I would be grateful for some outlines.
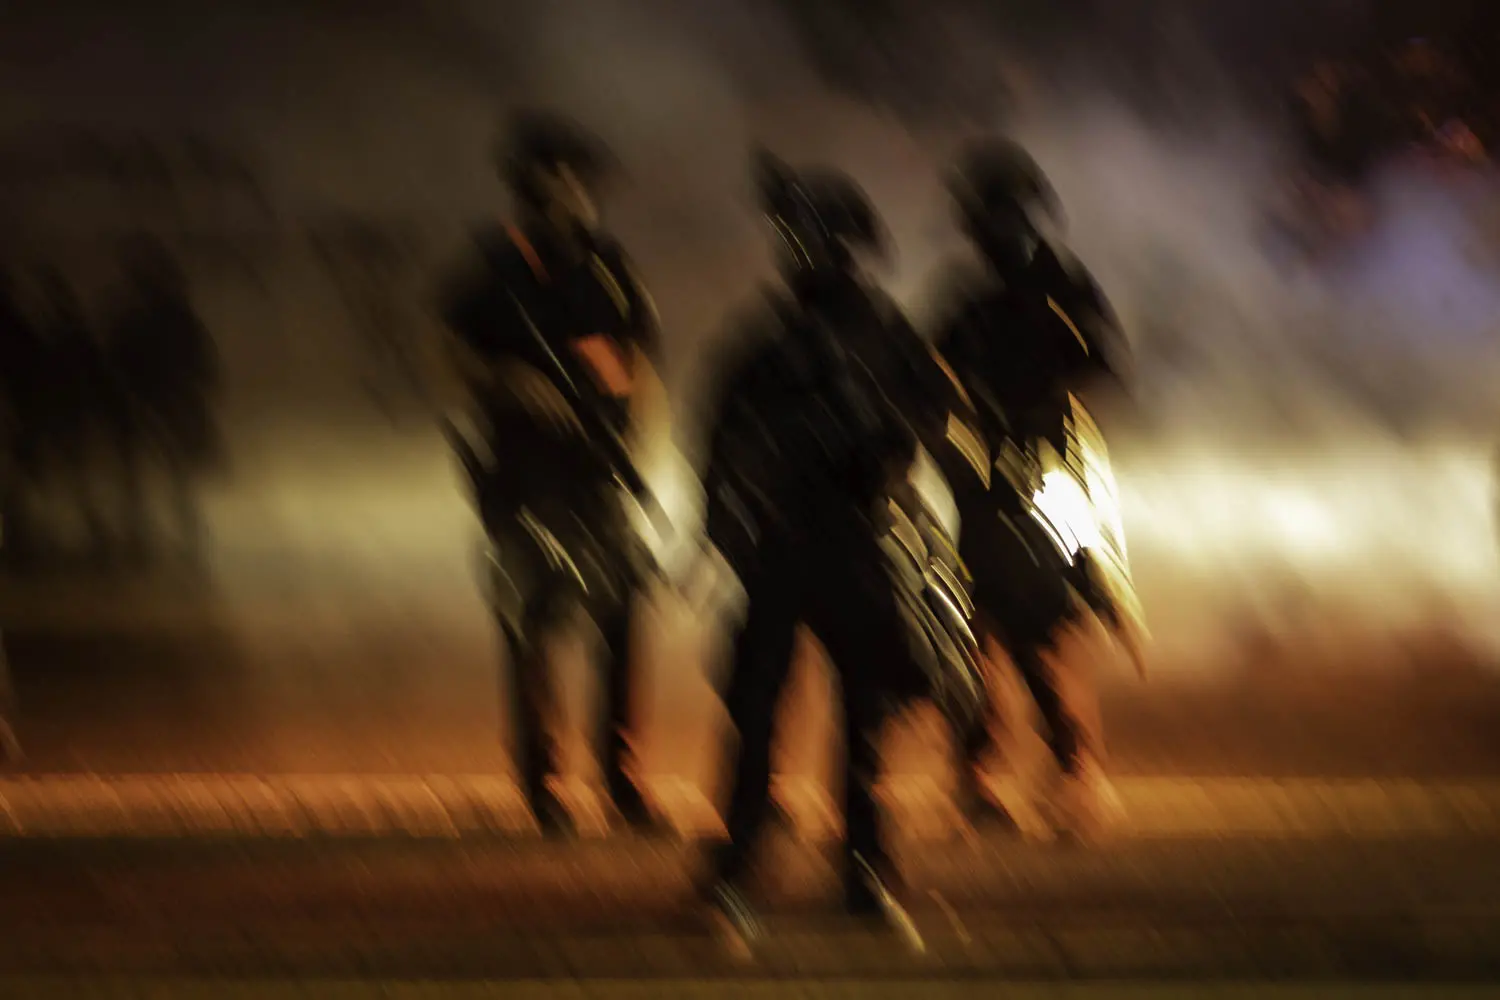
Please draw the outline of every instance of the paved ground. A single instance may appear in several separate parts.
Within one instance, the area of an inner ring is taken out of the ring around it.
[[[1500,976],[1500,861],[1488,840],[1452,836],[1441,840],[1135,840],[1094,852],[1059,850],[995,838],[938,849],[909,843],[902,852],[917,921],[929,943],[927,955],[914,956],[892,939],[839,917],[828,906],[834,887],[832,867],[821,853],[783,838],[769,845],[762,892],[772,937],[748,967],[726,957],[688,904],[695,854],[677,843],[630,840],[563,846],[517,841],[124,845],[11,842],[1,852],[9,875],[0,889],[0,975],[93,974],[499,979],[890,978],[986,977],[1020,981],[1209,978],[1470,981]]]
[[[154,1000],[215,1000],[301,998],[312,1000],[422,1000],[495,998],[505,1000],[755,1000],[787,997],[888,1000],[991,1000],[1000,988],[994,981],[979,979],[922,980],[838,980],[787,978],[759,981],[696,980],[692,981],[591,980],[494,981],[490,982],[331,980],[273,980],[229,981],[210,979],[0,977],[0,991],[19,1000],[147,998]],[[1017,1000],[1245,1000],[1321,1000],[1356,996],[1376,1000],[1462,1000],[1493,997],[1493,988],[1486,985],[1419,984],[1261,983],[1169,981],[1120,983],[1004,983],[1003,996]]]
[[[302,775],[199,774],[118,776],[56,775],[0,780],[0,844],[30,838],[157,840],[211,838],[293,840],[303,838],[379,838],[456,840],[474,837],[525,836],[535,829],[517,788],[507,778],[485,775]],[[1500,835],[1500,781],[1423,781],[1150,778],[1124,777],[1115,784],[1124,810],[1113,832],[1125,839],[1259,838],[1280,840],[1475,837]],[[885,804],[903,835],[925,843],[948,842],[965,827],[942,786],[924,777],[889,779],[884,789]],[[710,800],[695,787],[666,778],[651,784],[652,797],[676,834],[688,838],[721,836],[723,827]],[[818,842],[838,835],[836,812],[826,792],[813,780],[782,778],[777,791],[801,837]],[[572,781],[561,789],[585,839],[607,837],[611,821],[591,786]],[[1046,832],[1039,815],[1026,809],[1035,789],[1015,778],[996,781],[996,791],[1031,834]]]
[[[833,737],[817,710],[821,681],[809,670],[782,769],[801,842],[782,834],[771,847],[764,894],[775,917],[772,944],[749,970],[726,962],[685,904],[695,853],[681,841],[605,838],[603,813],[587,789],[587,754],[575,738],[566,788],[586,839],[564,847],[536,841],[509,781],[488,628],[472,607],[437,601],[394,609],[315,598],[219,603],[185,585],[178,600],[124,600],[111,616],[49,600],[52,617],[0,600],[29,760],[0,787],[0,996],[532,996],[761,996],[774,987],[807,996],[992,996],[1000,979],[1009,995],[1125,995],[1106,980],[1176,980],[1181,996],[1213,996],[1193,978],[1418,980],[1424,997],[1439,983],[1500,978],[1500,737],[1500,679],[1463,661],[1421,653],[1358,673],[1297,672],[1288,662],[1195,683],[1107,684],[1106,710],[1125,815],[1116,843],[1094,853],[965,833],[947,805],[943,739],[919,722],[893,741],[889,798],[929,955],[920,960],[829,912],[828,807],[818,788]],[[643,757],[656,794],[681,834],[711,836],[715,714],[702,645],[662,631],[642,653],[652,666]],[[1055,993],[1070,981],[1088,981],[1103,993]],[[575,663],[574,710],[587,702]],[[200,977],[230,976],[242,994]],[[1016,802],[1022,786],[1006,781],[1000,792]]]

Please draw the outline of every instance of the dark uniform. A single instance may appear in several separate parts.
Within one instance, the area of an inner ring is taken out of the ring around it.
[[[489,596],[503,635],[513,676],[518,772],[538,822],[551,833],[572,824],[548,783],[560,765],[556,734],[560,699],[546,646],[581,607],[591,613],[603,633],[607,652],[601,760],[606,789],[625,819],[639,826],[654,821],[645,801],[625,771],[634,685],[631,656],[633,599],[650,569],[649,553],[628,519],[619,487],[645,495],[623,442],[629,418],[628,387],[619,384],[637,351],[656,357],[655,311],[617,244],[597,234],[561,232],[536,213],[528,224],[482,233],[479,266],[449,289],[443,304],[444,320],[482,364],[485,376],[477,402],[490,463],[468,448],[463,452],[491,547]],[[538,170],[574,163],[580,156],[543,129],[563,129],[562,124],[546,121],[520,130]]]
[[[784,242],[790,295],[774,295],[767,332],[744,345],[723,381],[705,476],[707,534],[743,582],[748,600],[747,615],[732,637],[732,662],[723,699],[739,738],[726,817],[729,840],[713,860],[711,899],[738,935],[752,938],[757,929],[740,890],[752,850],[770,811],[771,744],[777,705],[789,674],[795,630],[803,622],[819,637],[839,678],[845,738],[845,901],[853,911],[879,914],[905,928],[910,925],[885,886],[890,871],[873,790],[881,767],[876,741],[893,705],[931,692],[930,681],[919,662],[882,541],[891,527],[890,496],[915,459],[917,440],[943,419],[953,387],[891,301],[859,279],[850,250],[878,247],[880,234],[873,211],[853,183],[836,173],[797,175],[767,158],[761,185],[767,213]]]
[[[936,344],[968,392],[978,413],[979,427],[995,461],[995,473],[985,485],[963,470],[950,476],[961,519],[960,552],[974,579],[974,602],[984,626],[1004,646],[1033,697],[1047,726],[1049,746],[1064,775],[1072,775],[1100,753],[1087,719],[1071,701],[1043,655],[1075,613],[1078,594],[1105,617],[1116,612],[1089,572],[1086,553],[1074,553],[1036,516],[1030,501],[1041,486],[1039,448],[1049,442],[1060,456],[1077,452],[1069,443],[1070,396],[1095,376],[1112,374],[1115,325],[1110,310],[1089,275],[1061,257],[1038,234],[1029,214],[1045,207],[1051,193],[1029,156],[1007,144],[976,152],[963,169],[956,190],[968,229],[992,270],[982,285],[959,297],[938,329]],[[988,804],[977,787],[977,769],[993,743],[992,718],[961,738],[965,806],[982,809]]]

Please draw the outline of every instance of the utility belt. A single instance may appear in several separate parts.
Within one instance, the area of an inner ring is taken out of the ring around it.
[[[1043,486],[1043,467],[1040,450],[1034,442],[1020,442],[1008,437],[1001,441],[995,450],[992,481],[999,487],[1009,486],[1023,501],[1031,499]]]
[[[910,508],[893,501],[888,506],[888,526],[880,543],[917,674],[907,679],[906,694],[931,700],[958,731],[968,731],[981,717],[987,698],[981,650],[972,625],[975,610],[971,599],[972,581],[952,539],[932,512],[918,499]]]

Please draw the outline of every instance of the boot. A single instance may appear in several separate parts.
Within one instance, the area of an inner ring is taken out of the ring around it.
[[[875,867],[856,852],[849,860],[844,882],[844,903],[846,911],[853,916],[876,921],[895,933],[905,946],[915,954],[923,954],[926,950],[925,942],[909,914],[899,901],[891,884]]]
[[[708,917],[712,933],[728,954],[737,961],[749,961],[753,956],[754,949],[764,940],[764,927],[741,888],[729,880],[715,879],[707,885],[703,893],[708,906]]]
[[[563,803],[552,790],[544,785],[534,787],[528,794],[528,804],[542,836],[549,839],[563,839],[575,837],[577,833],[576,824],[571,814]]]
[[[616,813],[626,826],[637,833],[652,834],[664,832],[669,826],[657,810],[653,808],[636,783],[625,777],[621,776],[609,781],[609,797]]]
[[[961,765],[960,776],[955,795],[955,803],[961,816],[976,830],[999,829],[1014,830],[1018,827],[1015,818],[996,798],[973,768]]]
[[[1125,810],[1117,791],[1096,759],[1085,755],[1061,775],[1051,806],[1053,824],[1059,836],[1079,845],[1096,845],[1108,840],[1111,834],[1125,819]]]

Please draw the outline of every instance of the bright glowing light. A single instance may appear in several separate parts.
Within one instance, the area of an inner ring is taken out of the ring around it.
[[[1042,488],[1032,500],[1045,518],[1046,525],[1056,530],[1055,537],[1069,556],[1074,556],[1082,549],[1100,546],[1102,539],[1092,505],[1080,482],[1066,471],[1053,469],[1044,475]]]
[[[1409,634],[1434,624],[1486,643],[1500,638],[1495,495],[1490,442],[1413,445],[1367,439],[1331,447],[1225,453],[1210,446],[1168,441],[1114,459],[1120,487],[1111,489],[1104,461],[1085,448],[1086,493],[1062,468],[1048,468],[1036,503],[1084,545],[1123,558],[1120,524],[1128,531],[1130,564],[1160,657],[1201,667],[1217,661],[1211,643],[1232,643],[1255,625],[1283,634],[1288,608],[1336,634],[1367,638]],[[210,504],[217,582],[226,599],[286,603],[288,593],[298,609],[369,598],[415,613],[483,620],[474,581],[481,534],[451,460],[435,436],[335,450],[304,441],[276,453],[276,465],[245,469],[243,478]],[[659,539],[641,518],[642,532],[669,569],[695,554],[701,502],[695,476],[664,435],[642,451],[644,470],[675,528]],[[929,468],[913,475],[942,520],[951,518],[951,496]]]

